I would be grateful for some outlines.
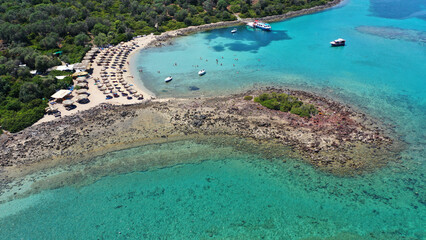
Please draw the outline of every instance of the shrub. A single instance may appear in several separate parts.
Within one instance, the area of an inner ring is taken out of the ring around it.
[[[279,110],[283,112],[290,112],[297,115],[310,118],[312,115],[316,115],[319,111],[311,104],[304,105],[302,101],[300,101],[297,97],[293,96],[288,96],[290,95],[284,93],[278,94],[275,91],[270,94],[264,93],[259,95],[259,96],[254,98],[254,101],[259,103],[264,106],[270,109]],[[244,99],[247,100],[251,100],[253,96],[245,96]]]
[[[251,101],[253,98],[253,96],[246,96],[245,95],[244,100]]]
[[[280,103],[275,99],[268,99],[270,100],[263,101],[261,104],[261,105],[266,107],[270,109],[279,110],[280,108]]]
[[[292,106],[290,102],[285,102],[283,103],[282,103],[280,107],[280,111],[285,112],[289,112],[291,110]]]
[[[298,115],[302,117],[307,117],[309,118],[310,117],[309,110],[308,112],[305,108],[299,107],[293,107],[290,112],[294,114]]]

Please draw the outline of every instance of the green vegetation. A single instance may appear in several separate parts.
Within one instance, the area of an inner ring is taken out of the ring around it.
[[[264,93],[254,98],[254,101],[260,103],[261,105],[274,110],[279,110],[283,112],[290,112],[300,116],[309,118],[313,115],[317,115],[318,111],[312,104],[305,104],[296,97],[284,93],[278,94],[274,92],[270,94]]]
[[[94,45],[103,46],[129,40],[135,36],[152,33],[159,34],[166,31],[178,29],[183,27],[223,21],[236,20],[234,14],[238,14],[242,17],[261,17],[286,13],[286,12],[324,4],[332,0],[262,0],[256,1],[246,0],[93,0],[0,0],[0,123],[3,128],[13,132],[18,131],[31,124],[42,116],[42,110],[46,105],[46,101],[40,99],[47,98],[53,91],[72,83],[65,81],[60,81],[50,77],[32,77],[29,71],[35,69],[42,74],[49,68],[62,62],[73,63],[80,62],[85,53]]]
[[[246,96],[245,95],[244,100],[249,101],[251,101],[253,98],[253,96]]]
[[[47,104],[47,100],[56,90],[70,87],[72,84],[72,77],[67,77],[61,80],[56,79],[52,74],[44,77],[39,76],[33,77],[25,75],[15,78],[11,76],[0,76],[0,125],[2,129],[12,132],[17,132],[31,125],[43,117]],[[53,74],[59,74],[57,72]]]

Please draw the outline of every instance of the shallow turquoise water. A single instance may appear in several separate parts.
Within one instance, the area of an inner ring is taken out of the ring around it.
[[[69,186],[46,191],[0,205],[0,239],[224,239],[298,239],[310,237],[337,237],[334,239],[426,239],[425,227],[426,217],[425,169],[426,143],[426,43],[419,41],[408,41],[403,36],[396,34],[390,39],[388,34],[369,34],[356,30],[361,26],[390,27],[426,33],[426,22],[418,15],[426,5],[413,1],[405,5],[406,15],[394,10],[398,0],[371,4],[365,0],[351,0],[332,10],[272,24],[273,32],[252,31],[240,26],[237,34],[231,36],[230,28],[211,31],[177,39],[172,46],[146,50],[133,59],[134,70],[141,68],[145,86],[160,96],[193,96],[226,94],[256,86],[282,86],[313,91],[339,99],[376,117],[385,123],[394,125],[396,133],[408,144],[399,161],[391,161],[387,167],[366,175],[348,178],[336,177],[320,172],[297,160],[267,160],[255,155],[235,152],[231,149],[187,142],[165,144],[155,150],[148,146],[121,151],[98,158],[97,162],[142,163],[150,156],[182,160],[190,163],[141,172],[134,168],[128,170],[128,174],[111,174],[111,169],[105,169],[111,176],[101,178],[85,186]],[[343,48],[330,48],[328,42],[339,37],[347,38],[349,44]],[[172,74],[175,80],[166,85],[162,79]],[[182,154],[196,148],[206,154]],[[198,77],[197,73],[202,67],[208,71],[204,77]]]
[[[14,201],[1,206],[0,210],[5,211],[21,206],[26,206],[19,212],[0,219],[0,239],[203,239],[212,238],[219,239],[297,239],[316,236],[326,237],[333,236],[344,239],[354,235],[356,240],[361,237],[379,239],[399,239],[403,236],[409,239],[420,239],[425,236],[423,228],[425,207],[422,203],[422,185],[420,180],[407,175],[407,171],[399,165],[360,177],[350,178],[340,178],[321,173],[297,160],[288,159],[284,164],[281,160],[265,160],[245,153],[207,161],[202,161],[143,172],[138,172],[102,178],[94,183],[83,187],[71,186],[43,192],[28,198]],[[148,147],[140,147],[114,153],[103,158],[123,159],[136,156],[152,150]],[[190,148],[203,148],[189,141],[162,147],[162,151],[180,152]]]

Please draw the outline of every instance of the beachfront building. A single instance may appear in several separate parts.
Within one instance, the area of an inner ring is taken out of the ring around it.
[[[51,98],[55,99],[56,102],[62,102],[65,98],[70,96],[71,95],[71,91],[69,90],[62,89],[58,91],[51,96]]]

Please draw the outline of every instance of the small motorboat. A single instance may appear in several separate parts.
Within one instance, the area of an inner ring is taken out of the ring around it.
[[[332,47],[343,46],[345,46],[345,40],[341,38],[340,38],[338,39],[337,39],[331,42],[330,43]]]
[[[237,29],[235,27],[232,31],[231,29],[231,33],[236,33],[237,31]]]
[[[202,76],[206,74],[206,71],[203,69],[199,71],[198,74],[200,76]]]
[[[164,80],[166,83],[171,81],[174,79],[170,76],[168,77]]]

